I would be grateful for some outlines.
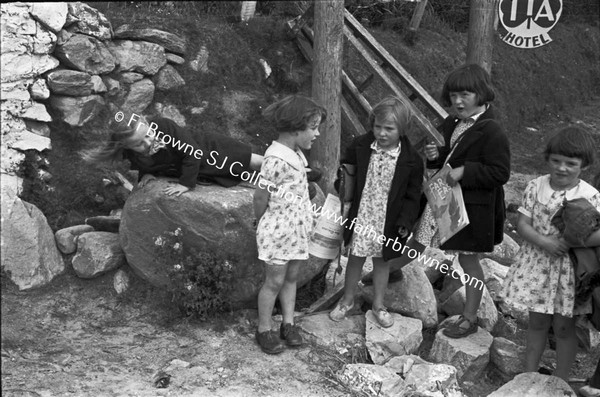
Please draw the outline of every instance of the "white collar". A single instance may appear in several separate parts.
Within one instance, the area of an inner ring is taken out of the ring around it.
[[[305,156],[301,150],[297,150],[295,151],[287,146],[276,141],[272,141],[272,144],[267,149],[264,154],[264,158],[271,156],[279,158],[283,160],[299,171],[303,171],[308,165],[308,162]]]
[[[370,148],[374,150],[378,153],[385,153],[395,158],[397,158],[399,155],[401,151],[401,143],[399,140],[398,146],[390,150],[384,150],[379,146],[377,141],[375,139],[370,146]]]
[[[543,175],[539,190],[538,195],[538,200],[543,203],[548,203],[555,193],[563,193],[566,200],[571,200],[577,198],[584,198],[588,200],[592,198],[598,191],[584,180],[580,179],[578,185],[566,190],[555,190],[550,187],[550,174]]]

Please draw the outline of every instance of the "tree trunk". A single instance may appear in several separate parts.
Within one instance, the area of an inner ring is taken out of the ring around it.
[[[493,43],[495,32],[496,17],[498,4],[498,0],[471,0],[470,5],[470,10],[469,25],[466,63],[470,64],[472,63],[480,65],[489,73],[491,73],[493,51]]]
[[[342,60],[344,2],[337,0],[320,0],[314,2],[314,56],[312,76],[312,97],[327,109],[327,119],[320,129],[321,135],[315,142],[310,154],[311,165],[320,168],[323,173],[319,185],[325,193],[331,192],[339,160],[341,128],[341,83]]]

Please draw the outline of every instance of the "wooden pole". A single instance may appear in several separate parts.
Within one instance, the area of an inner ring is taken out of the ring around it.
[[[418,2],[413,13],[411,20],[409,24],[409,31],[416,32],[418,29],[422,19],[427,4],[427,0],[420,0],[422,1]]]
[[[320,129],[321,135],[316,141],[310,153],[311,165],[320,168],[322,172],[322,178],[319,184],[325,193],[331,192],[340,156],[342,64],[343,32],[344,2],[339,0],[316,0],[314,4],[314,56],[312,76],[312,97],[327,109],[327,119]]]
[[[466,63],[470,64],[472,63],[480,65],[489,73],[491,74],[493,50],[493,43],[495,32],[495,25],[498,2],[498,0],[470,0],[470,12]]]

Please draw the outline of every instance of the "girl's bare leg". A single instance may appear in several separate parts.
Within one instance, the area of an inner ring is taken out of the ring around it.
[[[525,360],[525,372],[537,372],[538,370],[540,360],[545,348],[549,330],[552,320],[552,315],[533,312],[529,312],[529,322],[527,336],[527,342]]]

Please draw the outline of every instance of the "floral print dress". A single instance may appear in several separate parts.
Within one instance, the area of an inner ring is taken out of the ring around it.
[[[546,314],[558,314],[568,317],[591,312],[591,301],[575,308],[575,277],[573,267],[568,255],[557,258],[552,256],[544,250],[528,242],[523,242],[515,262],[511,267],[506,278],[502,294],[504,301],[522,310]],[[561,206],[565,199],[585,198],[600,211],[600,193],[590,185],[582,180],[574,187],[568,190],[555,191],[550,186],[550,175],[544,175],[529,182],[525,191],[522,206],[518,209],[521,213],[532,218],[532,226],[538,233],[548,236],[560,236],[559,230],[551,224],[551,220]]]
[[[270,196],[267,208],[257,226],[257,244],[259,259],[274,265],[283,265],[292,260],[305,260],[309,258],[308,248],[313,229],[313,214],[311,210],[306,172],[307,160],[301,151],[296,151],[274,140],[272,144],[266,151],[261,169],[261,177],[265,185],[269,185]]]
[[[382,245],[377,241],[377,237],[383,235],[387,209],[388,197],[395,171],[397,160],[401,152],[401,145],[391,150],[385,151],[379,148],[375,140],[371,145],[372,152],[369,163],[365,185],[363,189],[358,210],[356,224],[350,246],[350,254],[361,257],[382,257]]]

